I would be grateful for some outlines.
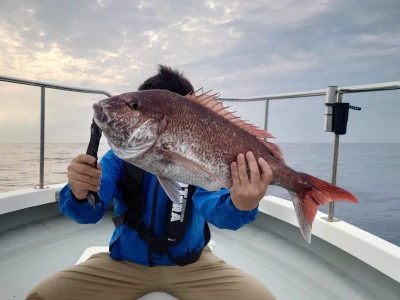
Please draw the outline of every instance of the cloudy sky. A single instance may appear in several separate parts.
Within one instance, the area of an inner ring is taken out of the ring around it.
[[[97,0],[89,1],[1,0],[0,5],[0,75],[105,90],[115,94],[136,90],[140,83],[156,72],[157,64],[166,64],[183,71],[196,88],[202,87],[220,92],[222,98],[262,96],[270,94],[318,89],[331,85],[344,86],[396,81],[400,81],[400,2],[396,0],[312,0],[218,1],[117,1]],[[363,108],[360,112],[351,111],[347,135],[341,139],[345,142],[399,142],[400,91],[345,95],[344,101]],[[332,134],[323,132],[324,96],[315,98],[277,101],[271,102],[268,128],[278,142],[332,142]],[[92,113],[91,106],[93,102],[100,100],[103,96],[46,90],[46,142],[87,142]],[[0,82],[0,142],[38,142],[40,89]],[[238,114],[259,126],[264,125],[264,103],[248,104],[232,104]]]

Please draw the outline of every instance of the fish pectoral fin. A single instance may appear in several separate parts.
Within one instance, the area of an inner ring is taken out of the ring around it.
[[[181,186],[175,181],[171,180],[167,178],[158,176],[159,177],[157,177],[161,185],[168,196],[171,200],[172,201],[177,204],[180,204],[180,194]]]
[[[201,165],[177,153],[169,150],[164,149],[165,153],[169,156],[171,160],[181,167],[196,173],[204,173],[210,176],[219,182],[224,183],[224,181]]]

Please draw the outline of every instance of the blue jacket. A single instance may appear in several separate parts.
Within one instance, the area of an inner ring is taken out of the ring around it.
[[[177,245],[170,249],[173,257],[183,256],[201,249],[204,245],[204,238],[203,229],[205,220],[219,228],[235,230],[254,220],[258,212],[257,208],[252,211],[240,211],[235,208],[231,201],[229,190],[223,189],[216,192],[210,192],[198,187],[193,196],[193,213],[183,240]],[[73,197],[68,183],[60,192],[59,206],[62,213],[68,217],[79,223],[97,223],[104,215],[110,201],[114,198],[114,216],[119,216],[126,212],[127,208],[122,198],[122,193],[119,189],[121,175],[124,162],[109,150],[100,161],[102,168],[101,188],[99,192],[101,202],[96,204],[95,210],[87,201],[79,202]],[[110,257],[120,260],[127,260],[149,266],[148,245],[137,236],[137,232],[131,229],[124,224],[115,228],[109,245],[111,249]],[[168,197],[159,184],[154,230],[156,236],[161,236],[165,233],[163,225],[168,214],[167,209]],[[143,215],[143,221],[150,227],[154,197],[154,188],[157,178],[146,171],[143,182],[143,191],[147,199],[146,209]],[[174,265],[166,255],[159,257],[155,252],[152,256],[154,265]]]

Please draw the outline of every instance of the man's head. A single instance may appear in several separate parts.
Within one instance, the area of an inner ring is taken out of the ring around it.
[[[179,94],[183,96],[189,93],[194,92],[194,88],[188,79],[184,77],[182,73],[180,73],[176,70],[172,70],[170,67],[159,65],[158,74],[154,76],[147,79],[144,83],[139,86],[138,90],[144,90],[161,89],[168,90],[175,93]]]

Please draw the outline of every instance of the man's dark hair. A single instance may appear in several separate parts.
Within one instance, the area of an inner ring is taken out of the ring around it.
[[[173,70],[167,66],[159,65],[158,70],[158,74],[154,76],[147,79],[144,83],[139,86],[138,90],[164,89],[184,96],[189,93],[194,92],[194,88],[188,79],[183,76],[183,73],[179,73],[177,70]]]

